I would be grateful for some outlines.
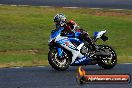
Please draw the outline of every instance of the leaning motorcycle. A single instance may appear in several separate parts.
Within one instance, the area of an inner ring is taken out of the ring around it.
[[[97,50],[93,50],[90,44],[86,41],[82,39],[79,39],[78,37],[80,34],[80,32],[77,32],[73,35],[62,36],[61,33],[62,32],[64,28],[62,27],[61,27],[57,29],[52,31],[50,37],[49,41],[48,42],[49,48],[48,59],[49,63],[55,70],[62,71],[66,70],[70,66],[79,66],[90,65],[94,65],[98,64],[101,67],[105,69],[110,69],[114,67],[117,63],[117,57],[116,53],[113,48],[108,45],[96,45],[98,49]],[[106,34],[106,29],[105,31],[95,32],[93,37],[92,39],[94,43],[99,39],[102,39],[104,41],[108,40],[108,37],[104,34]]]

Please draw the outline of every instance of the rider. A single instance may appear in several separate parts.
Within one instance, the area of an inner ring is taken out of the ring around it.
[[[79,37],[84,39],[86,41],[91,45],[93,50],[96,50],[96,47],[92,40],[87,32],[81,29],[80,28],[77,24],[78,23],[76,23],[72,20],[67,21],[67,20],[64,14],[60,13],[56,15],[55,14],[54,20],[56,27],[57,30],[59,27],[64,27],[64,29],[62,33],[62,34],[66,36],[66,35],[71,33],[75,34],[77,32],[81,32],[81,35]]]

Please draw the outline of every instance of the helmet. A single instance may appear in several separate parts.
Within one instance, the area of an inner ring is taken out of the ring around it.
[[[56,24],[57,25],[63,26],[66,21],[66,18],[64,14],[60,13],[56,15],[55,14],[54,21]]]

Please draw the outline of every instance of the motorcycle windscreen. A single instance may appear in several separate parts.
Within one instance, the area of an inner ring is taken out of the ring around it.
[[[56,38],[64,28],[65,27],[61,27],[53,31],[50,37],[51,38]]]

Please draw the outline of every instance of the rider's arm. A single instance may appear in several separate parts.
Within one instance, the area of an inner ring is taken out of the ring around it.
[[[68,23],[69,27],[70,25],[71,32],[72,30],[75,34],[76,30],[76,29],[80,29],[80,28],[77,24],[77,23],[72,20],[71,19]]]

